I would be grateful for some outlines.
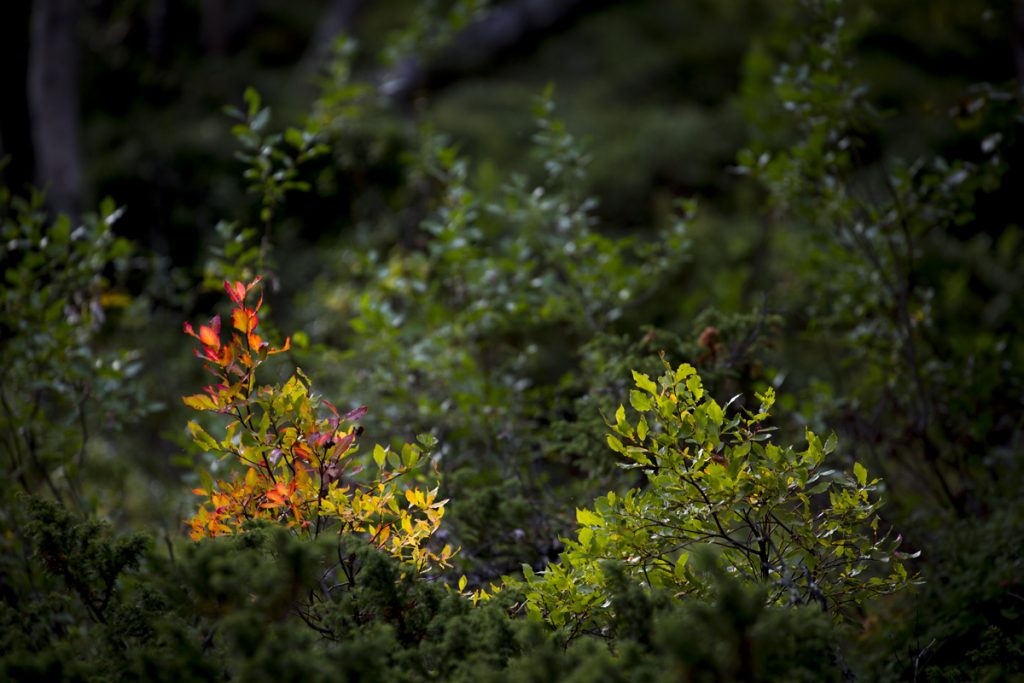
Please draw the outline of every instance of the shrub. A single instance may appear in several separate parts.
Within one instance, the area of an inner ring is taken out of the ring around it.
[[[224,283],[234,307],[231,313],[232,337],[223,343],[219,315],[197,331],[187,322],[184,331],[201,342],[195,353],[218,381],[200,393],[182,399],[191,408],[229,416],[223,439],[217,440],[195,421],[188,424],[195,443],[208,452],[235,459],[244,468],[229,479],[215,481],[207,474],[207,486],[193,491],[208,498],[190,522],[192,539],[236,533],[257,520],[280,521],[300,535],[315,539],[328,529],[339,534],[365,534],[375,545],[425,570],[429,560],[445,565],[453,552],[450,545],[435,553],[423,543],[439,528],[446,501],[437,499],[437,488],[428,491],[400,485],[425,456],[423,447],[408,443],[398,453],[378,445],[372,454],[376,473],[363,475],[365,466],[356,458],[357,423],[367,409],[362,406],[342,415],[333,405],[312,393],[310,380],[299,370],[281,386],[257,385],[256,371],[270,356],[289,349],[290,339],[280,348],[274,348],[257,333],[262,296],[251,304],[250,295],[260,281]],[[422,444],[429,449],[434,441],[422,436]]]
[[[700,376],[687,363],[673,369],[668,363],[658,382],[634,371],[635,388],[629,395],[635,419],[629,419],[623,406],[616,411],[607,445],[625,459],[624,467],[643,471],[648,484],[621,495],[610,492],[591,507],[575,511],[579,527],[576,540],[568,540],[560,563],[551,565],[540,575],[525,567],[527,611],[563,630],[569,639],[586,632],[602,632],[615,616],[615,605],[609,601],[607,561],[620,562],[629,579],[649,588],[670,590],[676,597],[710,598],[713,589],[687,563],[693,551],[707,544],[716,548],[716,566],[745,583],[764,586],[767,605],[818,605],[838,619],[854,616],[851,610],[869,597],[898,590],[911,582],[897,549],[901,540],[880,532],[879,501],[870,497],[881,482],[870,478],[862,465],[854,464],[852,475],[823,467],[825,457],[837,447],[834,435],[824,442],[807,430],[807,449],[782,448],[771,442],[771,428],[765,425],[776,396],[771,388],[757,398],[762,402],[757,412],[740,409],[731,415],[704,391]],[[873,576],[870,569],[885,565],[883,576]]]

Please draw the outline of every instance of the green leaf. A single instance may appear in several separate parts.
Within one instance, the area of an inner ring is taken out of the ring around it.
[[[576,520],[580,525],[589,526],[604,526],[604,521],[602,517],[596,513],[587,509],[577,508],[576,511]]]
[[[867,470],[863,465],[859,463],[855,463],[853,468],[854,474],[858,482],[862,486],[866,486],[867,482]]]
[[[194,421],[189,421],[187,427],[195,443],[204,449],[212,451],[218,450],[218,442],[202,428],[199,424]]]
[[[630,390],[630,402],[632,407],[639,412],[644,412],[650,410],[652,406],[651,399],[646,395],[636,390]]]
[[[412,468],[416,466],[422,451],[419,447],[414,444],[407,444],[409,443],[403,445],[402,452],[402,463],[405,468]]]
[[[633,370],[632,375],[637,387],[653,395],[657,395],[657,385],[652,381],[648,375]]]
[[[674,378],[677,383],[681,382],[686,379],[686,378],[696,374],[695,368],[689,364],[682,364],[676,369]]]
[[[704,394],[701,378],[697,375],[693,375],[687,379],[686,386],[693,397],[694,401],[700,401]]]
[[[250,86],[244,91],[243,98],[248,106],[248,113],[249,117],[254,117],[261,105],[261,98],[258,92]]]
[[[838,443],[838,439],[835,433],[832,433],[828,438],[824,446],[824,452],[826,455],[830,454],[835,451]]]
[[[302,132],[295,128],[288,128],[285,132],[284,137],[286,142],[293,147],[297,149],[302,149],[304,142],[304,140]]]
[[[643,465],[651,465],[655,464],[649,458],[646,450],[642,448],[632,447],[627,447],[623,454],[627,457]]]
[[[60,214],[49,231],[49,235],[54,243],[62,245],[68,242],[71,231],[71,225],[70,220],[65,214]]]
[[[379,468],[383,468],[387,457],[387,450],[379,444],[374,446],[373,454],[373,458]]]
[[[624,446],[620,439],[619,439],[613,435],[607,435],[607,442],[610,448],[614,451],[620,453],[624,453]]]
[[[689,557],[689,553],[683,552],[678,557],[674,565],[673,574],[676,579],[682,581],[686,579],[686,572],[685,568]]]
[[[717,427],[721,425],[724,415],[723,411],[716,401],[710,399],[705,408],[705,413],[709,420]]]

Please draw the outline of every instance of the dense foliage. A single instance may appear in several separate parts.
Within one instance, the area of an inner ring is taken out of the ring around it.
[[[320,73],[316,94],[277,78],[211,33],[208,57],[256,82],[216,125],[167,127],[166,145],[188,182],[118,171],[134,154],[97,156],[94,187],[115,193],[95,214],[59,215],[40,190],[0,189],[0,521],[0,676],[6,680],[791,681],[854,680],[1013,680],[1024,675],[1021,449],[1024,438],[1024,243],[1017,204],[1024,120],[1020,85],[996,64],[990,41],[1020,16],[984,0],[914,4],[849,0],[595,3],[548,24],[531,15],[535,54],[514,53],[515,66],[477,58],[483,36],[517,12],[517,0],[374,3],[362,11],[360,40],[320,36],[301,67]],[[171,67],[155,46],[138,47],[138,3],[117,1],[83,10],[93,46],[126,36],[85,81],[126,78],[126,64],[149,64],[138,80],[165,103],[195,55]],[[244,11],[270,63],[313,11],[301,0],[279,8],[268,0]],[[99,103],[86,98],[88,146],[109,136]],[[697,23],[710,35],[682,48],[682,26]],[[963,68],[936,77],[953,44]],[[660,71],[687,78],[652,95]],[[143,106],[121,114],[126,130],[148,114]],[[150,8],[149,35],[168,29]],[[184,96],[161,116],[187,112]],[[198,364],[214,380],[201,391]]]

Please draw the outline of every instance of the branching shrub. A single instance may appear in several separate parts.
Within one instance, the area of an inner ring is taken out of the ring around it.
[[[629,396],[635,418],[629,419],[622,405],[616,413],[607,445],[625,459],[624,467],[644,471],[648,485],[617,496],[613,491],[575,514],[580,527],[575,540],[568,540],[560,563],[550,565],[540,575],[525,567],[527,611],[566,631],[569,637],[606,628],[615,613],[609,595],[606,562],[619,562],[630,579],[650,588],[671,590],[677,597],[709,598],[712,588],[687,563],[693,551],[709,544],[717,550],[717,567],[746,583],[766,587],[765,602],[774,605],[816,605],[838,618],[853,616],[851,609],[869,597],[899,590],[911,582],[897,549],[901,541],[880,530],[879,501],[870,497],[881,482],[870,478],[862,465],[855,464],[851,475],[822,467],[826,456],[837,447],[834,435],[824,443],[809,430],[804,451],[771,443],[772,428],[765,425],[776,396],[771,388],[758,397],[762,404],[756,413],[742,409],[731,415],[704,391],[700,376],[686,363],[674,369],[666,363],[666,372],[656,381],[634,371],[635,388]],[[873,573],[879,566],[886,568],[880,576]]]
[[[251,291],[261,282],[259,278],[250,283],[224,283],[234,307],[231,314],[232,336],[226,343],[222,341],[219,315],[197,331],[187,322],[184,331],[199,340],[200,348],[194,350],[218,381],[201,393],[183,398],[186,405],[197,410],[215,412],[230,417],[222,439],[216,439],[195,421],[188,423],[194,442],[208,452],[235,459],[244,468],[227,480],[211,481],[194,492],[208,499],[190,522],[192,538],[236,533],[255,520],[280,521],[304,537],[315,538],[329,529],[340,534],[367,535],[373,544],[425,570],[429,561],[445,565],[454,551],[447,545],[436,553],[423,544],[439,527],[447,500],[438,500],[437,488],[427,491],[401,484],[435,443],[431,437],[421,437],[421,445],[407,444],[398,453],[378,445],[373,451],[374,474],[363,474],[364,466],[357,458],[358,421],[367,410],[364,406],[343,414],[311,391],[311,381],[299,370],[281,386],[257,385],[256,370],[270,356],[289,349],[290,340],[275,349],[257,333],[262,297],[251,303]]]

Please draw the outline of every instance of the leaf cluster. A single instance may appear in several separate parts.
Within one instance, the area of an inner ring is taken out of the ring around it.
[[[449,544],[436,554],[423,544],[439,527],[446,501],[437,499],[437,489],[404,488],[399,481],[411,473],[425,455],[422,446],[408,443],[397,453],[377,445],[372,455],[377,472],[369,476],[357,456],[358,420],[368,411],[364,406],[343,414],[311,391],[311,381],[299,370],[281,386],[258,386],[255,372],[269,357],[290,348],[290,338],[278,349],[263,340],[257,330],[263,298],[250,304],[250,295],[260,278],[248,283],[224,283],[234,307],[231,314],[233,332],[229,342],[223,343],[219,316],[196,330],[186,322],[184,331],[198,340],[201,347],[193,350],[218,381],[200,393],[182,399],[189,408],[229,416],[223,438],[217,440],[195,421],[188,424],[193,439],[204,451],[235,460],[243,470],[216,482],[206,473],[207,485],[193,492],[208,499],[190,522],[192,539],[236,533],[259,520],[281,521],[301,535],[314,539],[329,529],[338,534],[365,534],[374,544],[425,570],[429,561],[445,565],[453,552]],[[435,442],[426,436],[421,443],[428,448]]]
[[[688,363],[673,368],[666,362],[664,374],[656,380],[634,371],[635,388],[629,395],[635,419],[628,419],[623,405],[616,412],[607,445],[624,459],[623,467],[643,471],[647,485],[622,494],[610,493],[575,513],[579,528],[575,539],[566,539],[560,564],[552,564],[540,575],[525,567],[528,610],[574,638],[583,632],[600,632],[614,613],[608,594],[606,563],[619,562],[630,579],[648,588],[670,590],[675,596],[708,599],[711,588],[688,567],[691,553],[707,544],[717,548],[717,567],[748,584],[764,586],[768,605],[816,605],[838,618],[855,616],[851,609],[871,597],[900,590],[911,581],[897,551],[900,541],[879,533],[878,501],[870,496],[880,484],[857,462],[849,475],[824,467],[825,458],[837,448],[834,435],[824,443],[808,430],[806,449],[782,448],[771,441],[772,429],[765,424],[776,397],[771,389],[758,397],[762,403],[757,411],[740,410],[732,416],[705,392],[699,375]],[[878,566],[886,567],[881,576],[870,574]]]

